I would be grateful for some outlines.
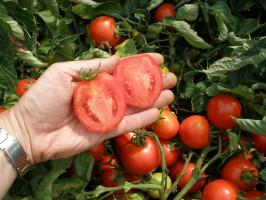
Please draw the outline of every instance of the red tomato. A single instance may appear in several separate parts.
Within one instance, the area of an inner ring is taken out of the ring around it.
[[[232,181],[239,189],[247,191],[255,188],[258,182],[259,177],[259,173],[257,168],[254,163],[246,159],[245,158],[245,157],[241,155],[233,158],[227,162],[224,166],[222,170],[221,177],[226,180]]]
[[[101,160],[104,155],[105,151],[105,147],[103,143],[100,143],[100,144],[88,150],[87,152],[91,153],[94,159],[94,161],[98,161]]]
[[[16,92],[20,97],[23,96],[23,95],[36,81],[35,79],[24,79],[22,80],[21,80],[17,83]]]
[[[163,148],[164,152],[165,160],[167,168],[168,167],[172,166],[175,163],[179,160],[180,156],[180,151],[178,149],[174,149],[171,145],[169,140],[160,140],[160,142]],[[161,164],[161,159],[160,157],[159,165],[161,168],[162,162]]]
[[[225,130],[228,129],[235,127],[235,123],[230,116],[235,116],[233,117],[239,118],[241,114],[241,105],[239,101],[235,97],[224,94],[222,94],[212,97],[208,103],[207,110],[207,114],[210,121],[213,125],[219,129]]]
[[[114,72],[114,75],[117,80],[121,82],[124,87],[125,96],[126,102],[128,105],[141,108],[145,108],[150,107],[159,96],[163,88],[163,83],[162,74],[160,71],[160,67],[154,59],[148,55],[142,54],[138,55],[124,58],[122,58],[119,62]]]
[[[98,169],[101,171],[112,170],[118,167],[118,162],[116,158],[111,156],[112,155],[104,155],[101,160],[99,164]]]
[[[76,87],[74,91],[74,110],[76,115],[81,123],[85,127],[89,130],[101,133],[110,131],[117,127],[117,126],[124,116],[126,109],[126,105],[122,88],[116,80],[109,74],[102,72],[93,79],[88,81],[83,81],[79,83]]]
[[[132,137],[136,135],[134,132],[128,132],[124,134],[114,138],[115,148],[118,154],[120,154],[120,153],[122,149],[126,144],[131,143],[131,141]]]
[[[87,28],[87,33],[88,31],[89,38],[95,42],[96,46],[98,46],[101,44],[107,44],[111,47],[113,47],[115,46],[121,42],[121,38],[116,35],[115,32],[116,26],[116,22],[114,19],[114,18],[107,16],[100,16],[91,21]]]
[[[243,196],[249,199],[250,200],[261,200],[263,199],[261,198],[266,196],[263,196],[263,192],[254,190],[248,192]]]
[[[0,113],[4,112],[6,109],[2,107],[0,107]]]
[[[175,17],[176,13],[175,12],[175,8],[174,4],[168,3],[162,3],[161,5],[157,7],[154,13],[154,16],[153,17],[155,22],[162,22],[164,18],[169,16],[174,17]]]
[[[184,188],[187,183],[190,179],[192,175],[193,171],[195,168],[195,164],[190,162],[186,168],[184,176],[181,178],[178,184],[180,188]],[[182,170],[184,167],[185,163],[182,161],[181,161],[177,163],[170,168],[170,175],[173,181],[177,180],[176,179],[182,171]],[[190,189],[188,193],[194,193],[201,189],[202,188],[206,181],[206,178],[202,178]],[[205,174],[206,173],[202,172],[202,176],[205,176]]]
[[[257,151],[265,154],[266,156],[266,136],[259,135],[253,134],[252,134],[251,138],[254,143],[255,147]]]
[[[119,184],[124,182],[123,176],[116,170],[105,170],[101,175],[101,179],[104,186],[109,187],[114,187],[119,185]]]
[[[154,133],[157,134],[159,138],[164,139],[170,139],[174,137],[178,134],[179,128],[179,122],[175,114],[169,110],[163,109],[160,115],[160,119],[154,123],[152,124],[151,128]]]
[[[155,142],[152,138],[148,137],[146,137],[146,143],[142,146],[136,146],[136,145],[132,143],[128,143],[128,144],[124,146],[120,153],[120,158],[121,162],[128,172],[133,173],[139,175],[144,175],[149,173],[156,169],[158,165],[159,157],[159,150]]]
[[[209,123],[205,117],[198,115],[193,115],[184,119],[180,126],[179,133],[181,139],[184,144],[193,149],[201,149],[207,146],[209,141],[210,129]]]
[[[208,184],[204,189],[203,192],[203,200],[236,200],[237,198],[238,191],[236,190],[232,184],[225,180],[221,179],[216,179]]]

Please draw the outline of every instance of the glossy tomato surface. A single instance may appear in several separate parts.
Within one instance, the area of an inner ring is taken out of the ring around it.
[[[160,114],[160,119],[153,123],[151,126],[152,131],[160,138],[163,139],[170,139],[174,137],[178,134],[179,128],[179,122],[175,114],[169,110],[163,109],[161,113]]]
[[[235,116],[233,117],[239,118],[241,115],[241,105],[238,99],[232,96],[230,96],[225,94],[222,94],[212,97],[208,103],[207,110],[207,114],[210,121],[213,125],[219,129],[225,130],[228,129],[232,128],[235,126],[235,122],[233,120],[230,116]]]
[[[23,94],[37,81],[34,79],[24,79],[22,80],[21,80],[17,83],[16,92],[20,97],[24,95]]]
[[[236,200],[237,198],[238,191],[236,190],[232,184],[225,180],[221,179],[217,179],[207,184],[203,191],[203,200]]]
[[[139,54],[139,55],[123,58],[119,62],[113,74],[116,79],[123,85],[125,94],[126,103],[131,106],[142,108],[146,108],[152,105],[159,96],[163,88],[163,83],[162,74],[159,66],[157,62],[153,58],[148,55],[144,54]]]
[[[88,150],[87,152],[91,153],[94,159],[94,161],[98,161],[102,159],[105,153],[105,147],[103,143],[101,143],[96,146]]]
[[[115,148],[118,154],[120,153],[123,147],[129,143],[131,143],[131,139],[135,136],[137,135],[133,132],[128,132],[124,134],[114,138]]]
[[[210,135],[210,128],[208,120],[204,117],[200,115],[192,115],[184,119],[180,126],[179,133],[181,140],[184,144],[193,149],[201,149],[207,146],[209,141]]]
[[[89,38],[95,42],[96,46],[98,46],[101,44],[107,44],[112,47],[113,47],[120,43],[121,39],[120,37],[116,36],[115,32],[116,26],[116,22],[114,18],[107,16],[100,16],[91,21],[89,25],[87,30],[88,32]]]
[[[258,182],[259,174],[258,170],[254,163],[249,160],[247,160],[244,156],[240,155],[233,158],[226,163],[222,169],[221,177],[234,183],[239,189],[247,191],[255,188]]]
[[[263,196],[263,192],[254,190],[250,191],[249,191],[243,196],[249,199],[250,200],[265,200],[266,198],[266,196]],[[261,198],[264,197],[263,199]]]
[[[195,169],[195,163],[189,163],[186,168],[185,170],[185,174],[184,175],[180,180],[178,184],[180,188],[184,188],[186,184],[187,184],[191,177],[194,169]],[[184,168],[185,164],[183,161],[181,161],[177,163],[170,168],[170,175],[173,181],[173,183],[176,179],[181,173],[183,168]],[[202,178],[190,189],[188,193],[194,193],[201,189],[205,183],[206,182],[206,178]],[[202,176],[205,176],[205,174],[206,173],[202,172]]]
[[[175,8],[174,4],[170,3],[163,3],[155,9],[154,15],[153,17],[155,22],[162,22],[165,17],[175,17],[176,13],[175,12]]]
[[[179,150],[172,146],[169,140],[160,140],[160,142],[163,148],[164,152],[165,160],[167,168],[168,167],[169,167],[176,163],[179,159],[181,154]],[[160,168],[162,165],[161,160],[160,158],[159,164]],[[161,159],[161,156],[160,157]]]
[[[109,74],[102,72],[93,79],[88,81],[83,81],[79,83],[76,87],[74,91],[74,101],[73,99],[74,107],[74,111],[79,120],[82,124],[86,128],[91,131],[99,132],[100,133],[110,131],[117,127],[117,126],[124,116],[126,109],[126,103],[125,103],[123,90],[120,84]]]
[[[142,146],[138,146],[132,143],[130,143],[123,147],[120,154],[120,158],[121,162],[128,172],[133,173],[140,175],[144,175],[149,173],[156,169],[158,167],[159,159],[159,150],[155,142],[152,138],[148,137],[146,137],[146,141],[144,145]]]
[[[266,136],[252,134],[251,138],[254,143],[255,147],[257,151],[265,154],[266,156]]]
[[[117,158],[110,155],[104,155],[100,161],[99,165],[98,163],[98,168],[100,172],[104,172],[102,171],[117,169],[118,167],[118,163]]]

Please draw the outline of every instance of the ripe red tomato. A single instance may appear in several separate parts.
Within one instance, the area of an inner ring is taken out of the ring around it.
[[[104,155],[105,151],[105,147],[103,143],[100,143],[100,144],[88,150],[87,152],[91,153],[94,159],[94,161],[98,161],[101,160]]]
[[[0,113],[4,112],[6,109],[2,107],[0,107]]]
[[[160,71],[160,67],[154,59],[148,55],[142,54],[138,55],[124,58],[122,58],[119,62],[114,72],[114,76],[124,87],[126,103],[131,106],[142,108],[146,108],[152,105],[159,96],[163,88],[163,83],[162,74]]]
[[[247,191],[255,188],[258,182],[259,177],[259,173],[257,168],[254,163],[248,160],[242,155],[233,158],[227,162],[224,166],[222,170],[221,177],[226,180],[232,181],[239,189]]]
[[[118,162],[116,158],[110,155],[104,155],[101,160],[98,166],[98,168],[101,172],[104,171],[108,170],[112,170],[116,168],[118,168]]]
[[[121,85],[109,74],[102,72],[93,79],[88,81],[83,81],[79,83],[76,87],[74,91],[73,101],[74,105],[74,111],[79,120],[82,124],[85,127],[89,130],[101,133],[110,131],[117,127],[117,126],[124,116],[126,109],[126,104],[124,98],[124,94]]]
[[[155,9],[154,15],[153,17],[155,22],[162,22],[164,18],[168,16],[175,17],[176,13],[175,12],[175,8],[174,4],[170,3],[163,3]]]
[[[114,169],[115,170],[105,170],[101,175],[101,180],[104,186],[109,187],[113,187],[117,186],[125,181],[122,175],[118,173],[120,172],[118,171]]]
[[[120,154],[121,151],[126,144],[131,143],[132,136],[133,138],[136,134],[133,132],[128,132],[124,134],[114,138],[115,148],[118,154]]]
[[[179,122],[175,114],[169,110],[163,109],[160,115],[160,119],[153,123],[151,127],[152,131],[156,134],[157,134],[159,138],[164,139],[170,139],[174,137],[178,134],[179,128]]]
[[[165,160],[167,168],[168,167],[172,166],[174,164],[179,160],[180,156],[180,152],[179,150],[174,148],[175,147],[172,147],[169,140],[160,140],[160,142],[163,148],[164,152]],[[160,156],[159,166],[161,167],[162,165],[161,161],[161,157]]]
[[[37,81],[34,79],[24,79],[22,80],[21,80],[17,83],[16,92],[20,97],[24,95],[23,94]]]
[[[209,123],[205,117],[198,115],[193,115],[184,119],[180,126],[179,133],[181,139],[184,144],[193,149],[201,149],[207,146],[209,141],[210,129]]]
[[[250,191],[249,191],[243,196],[249,199],[250,200],[260,200],[263,199],[261,198],[266,196],[263,196],[263,193],[264,192],[254,190]]]
[[[235,127],[235,123],[230,116],[235,116],[233,117],[239,118],[241,114],[241,105],[237,98],[225,94],[222,94],[212,97],[208,103],[207,110],[207,114],[210,121],[213,125],[219,129],[225,130],[228,129]]]
[[[96,46],[98,46],[101,44],[107,44],[111,47],[113,47],[120,43],[122,41],[120,37],[118,37],[115,33],[116,26],[116,22],[114,18],[107,16],[100,16],[91,21],[87,28],[87,33],[88,31],[89,38],[95,42]]]
[[[217,179],[207,184],[203,191],[203,200],[236,200],[237,198],[238,191],[236,190],[232,184],[225,180],[221,179]]]
[[[147,136],[145,144],[142,146],[137,146],[133,143],[129,143],[123,147],[120,154],[120,158],[121,162],[128,172],[137,174],[138,175],[144,175],[149,173],[156,169],[158,165],[159,159],[159,150],[154,140],[151,138]]]
[[[195,164],[193,163],[189,163],[186,168],[184,176],[181,178],[178,184],[180,188],[186,187],[185,186],[190,179],[192,175],[193,171],[195,168]],[[185,163],[182,161],[181,161],[177,163],[170,168],[170,175],[173,181],[174,182],[179,175],[180,173],[181,175],[182,170],[184,167]],[[206,178],[202,178],[190,189],[188,193],[194,193],[201,189],[202,188],[206,181]],[[203,172],[200,174],[203,176],[205,176],[205,173]]]
[[[259,135],[253,134],[252,134],[251,138],[254,143],[255,147],[257,151],[265,154],[266,156],[266,136]]]

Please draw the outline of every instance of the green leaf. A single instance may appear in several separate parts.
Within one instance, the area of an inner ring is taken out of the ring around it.
[[[221,15],[215,13],[211,14],[213,15],[216,21],[217,25],[217,26],[219,33],[218,41],[222,42],[227,40],[228,34],[228,29],[224,21],[223,22],[223,17],[222,19]]]
[[[212,47],[200,37],[197,34],[190,26],[187,22],[183,21],[177,21],[170,18],[166,17],[163,22],[165,25],[170,27],[176,30],[191,46],[202,49],[207,49]]]
[[[24,9],[15,2],[13,1],[8,1],[4,3],[4,5],[8,13],[20,24],[29,31],[31,32],[35,32],[37,28],[34,17],[31,13]]]
[[[191,21],[195,21],[198,17],[199,5],[197,4],[186,4],[178,8],[177,12],[176,13],[176,18],[179,20]]]
[[[90,181],[92,173],[94,162],[92,155],[85,152],[86,153],[82,153],[76,156],[74,162],[74,168],[77,176],[83,180]]]
[[[204,93],[199,93],[199,92],[195,94],[194,94],[191,99],[192,111],[197,112],[202,112],[204,108],[204,105],[206,105],[206,101]]]
[[[266,136],[266,121],[264,120],[245,119],[235,119],[238,126],[242,129],[251,133],[261,135]]]
[[[7,23],[8,23],[12,31],[12,34],[16,37],[21,40],[25,40],[24,32],[22,28],[18,23],[18,22],[13,19],[12,17],[8,16],[7,16],[5,20],[6,22]]]
[[[53,37],[55,38],[57,34],[57,30],[58,20],[53,14],[50,10],[44,10],[46,11],[42,11],[37,13],[41,18],[44,21]]]
[[[237,46],[235,45],[239,45],[242,46],[247,45],[246,42],[247,40],[243,38],[237,37],[234,32],[230,32],[229,34],[228,32],[228,40],[230,43],[231,44]]]
[[[36,192],[35,190],[35,195],[38,200],[52,200],[52,187],[54,182],[59,176],[65,172],[65,171],[66,170],[58,168],[60,169],[53,169],[49,171],[41,181],[37,188]]]
[[[262,169],[259,174],[260,174],[260,178],[264,181],[266,181],[266,169]]]
[[[63,170],[70,168],[70,165],[71,167],[73,161],[73,157],[70,157],[70,158],[58,160],[55,160],[51,161],[51,164],[53,168],[58,169],[65,169]]]
[[[16,52],[16,56],[20,59],[23,60],[23,61],[31,66],[36,67],[47,67],[48,65],[48,63],[46,63],[40,60],[38,57],[34,56],[32,52],[30,51],[19,51],[21,52]]]
[[[81,17],[83,19],[92,19],[94,15],[93,12],[93,8],[82,4],[79,4],[72,7],[72,12],[77,15]]]
[[[136,42],[132,39],[128,39],[126,40],[122,43],[118,45],[115,47],[116,53],[119,57],[122,57],[134,55],[138,53],[135,43]]]
[[[60,16],[59,13],[59,9],[58,4],[56,0],[41,0],[41,2],[45,4],[46,8],[50,11],[51,11],[51,12],[54,16],[58,17]]]
[[[3,101],[3,105],[5,108],[9,108],[16,104],[19,100],[19,98],[15,91],[15,88],[9,88],[5,91]]]
[[[99,3],[95,1],[89,0],[72,0],[72,2],[85,5],[93,7],[97,7],[102,4],[104,3]]]
[[[229,140],[229,148],[230,152],[235,152],[238,148],[239,144],[238,141],[238,137],[236,133],[230,131],[228,132],[227,133]]]
[[[263,24],[259,24],[257,19],[253,18],[239,18],[237,25],[237,29],[236,33],[241,36],[241,35],[245,36],[253,33],[259,29],[263,27],[265,27],[265,23]]]
[[[148,10],[151,10],[155,8],[160,5],[163,1],[164,0],[151,0],[148,6]]]

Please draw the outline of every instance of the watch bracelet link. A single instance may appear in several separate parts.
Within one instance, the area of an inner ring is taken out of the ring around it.
[[[8,159],[9,161],[16,170],[19,176],[21,176],[24,174],[31,164],[30,163],[28,157],[23,148],[18,141],[8,134],[4,129],[0,128],[0,149],[4,151],[4,153]]]

